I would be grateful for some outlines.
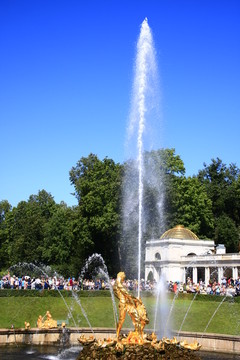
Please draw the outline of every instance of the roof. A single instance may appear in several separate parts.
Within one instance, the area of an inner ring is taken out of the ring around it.
[[[173,228],[166,231],[160,238],[161,239],[174,239],[191,240],[199,240],[199,239],[196,234],[195,234],[190,230],[182,225],[178,225]]]

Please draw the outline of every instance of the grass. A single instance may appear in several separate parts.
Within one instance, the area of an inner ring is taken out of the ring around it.
[[[173,328],[178,331],[182,325],[182,331],[199,332],[204,332],[234,335],[240,335],[240,304],[239,299],[226,299],[222,303],[223,297],[215,297],[197,296],[193,302],[193,295],[179,295],[173,304],[173,295],[170,294],[167,301],[168,308],[172,308],[170,319]],[[31,327],[35,327],[39,314],[44,315],[48,309],[55,320],[63,319],[69,319],[69,326],[75,326],[69,311],[70,310],[78,327],[89,327],[88,323],[83,315],[80,305],[71,297],[64,297],[64,301],[61,297],[43,296],[39,297],[27,296],[9,296],[7,297],[0,297],[0,328],[10,328],[12,323],[17,328],[23,328],[25,320],[30,322]],[[87,296],[80,293],[80,297],[81,305],[88,317],[90,324],[94,327],[115,327],[112,302],[110,296],[94,296],[92,293]],[[144,293],[142,299],[147,309],[150,320],[150,324],[146,328],[154,328],[154,310],[156,301],[153,296],[144,297]],[[129,318],[127,315],[124,327],[133,327]],[[183,324],[182,322],[187,312],[187,316]]]

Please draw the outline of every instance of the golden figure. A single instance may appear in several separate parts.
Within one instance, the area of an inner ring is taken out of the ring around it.
[[[39,315],[37,322],[37,326],[38,328],[42,328],[43,323],[42,322],[43,319],[41,315]]]
[[[25,330],[30,330],[30,323],[25,321]]]
[[[37,327],[42,329],[46,329],[57,328],[57,321],[52,319],[52,316],[49,311],[47,311],[45,316],[43,316],[47,318],[46,319],[43,323],[43,317],[40,315],[37,321]]]
[[[149,318],[148,320],[146,309],[140,298],[137,298],[129,294],[127,290],[123,285],[123,282],[125,278],[125,272],[119,272],[117,276],[116,285],[115,283],[114,290],[115,295],[119,300],[119,320],[117,326],[117,338],[119,341],[119,335],[127,313],[128,313],[132,321],[135,328],[135,332],[128,335],[130,339],[130,336],[136,343],[138,339],[140,343],[143,338],[143,330],[145,325],[149,323]]]

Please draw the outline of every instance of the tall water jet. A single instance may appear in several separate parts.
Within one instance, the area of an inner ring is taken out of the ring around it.
[[[140,295],[141,271],[142,259],[142,246],[144,229],[147,227],[144,204],[144,186],[155,177],[145,171],[145,152],[153,149],[154,143],[154,133],[156,136],[156,128],[152,133],[153,123],[156,119],[159,123],[159,102],[158,75],[154,45],[151,31],[146,17],[142,24],[140,34],[137,45],[137,50],[135,66],[135,71],[132,94],[132,101],[129,121],[129,125],[127,131],[127,152],[128,160],[126,164],[125,177],[123,188],[124,197],[123,214],[123,234],[128,238],[137,239],[137,246],[131,244],[128,249],[125,249],[125,253],[129,253],[131,246],[138,249],[137,254],[137,262],[138,298]],[[156,201],[161,202],[159,195]],[[157,191],[158,196],[160,191]],[[124,267],[126,270],[126,263]]]

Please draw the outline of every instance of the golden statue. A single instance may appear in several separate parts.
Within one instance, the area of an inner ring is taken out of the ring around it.
[[[40,314],[37,321],[37,326],[38,328],[42,328],[43,323],[42,322],[42,317]]]
[[[119,335],[127,313],[128,313],[132,321],[135,328],[135,332],[133,333],[131,332],[128,337],[128,342],[134,342],[143,343],[143,330],[146,324],[150,323],[149,322],[146,309],[141,299],[130,295],[126,288],[122,285],[125,278],[125,272],[118,272],[117,279],[114,287],[114,291],[115,295],[119,300],[119,320],[117,326],[117,340],[119,340]]]
[[[37,327],[41,329],[47,329],[56,328],[57,326],[57,321],[52,319],[52,316],[49,311],[47,311],[44,317],[46,317],[46,319],[43,323],[43,318],[40,314],[37,321]]]
[[[145,325],[149,323],[146,309],[141,299],[131,295],[124,286],[125,274],[124,272],[119,272],[114,287],[115,296],[119,299],[119,320],[117,324],[116,335],[118,336],[113,339],[111,338],[103,338],[97,339],[92,335],[87,338],[83,333],[78,340],[83,345],[83,350],[78,359],[94,358],[101,359],[103,354],[102,349],[105,348],[104,353],[108,358],[112,358],[112,353],[113,349],[123,353],[128,352],[133,354],[136,345],[138,345],[139,356],[144,355],[142,348],[146,347],[148,353],[152,354],[152,358],[158,358],[158,352],[160,355],[164,349],[164,351],[168,359],[170,354],[173,354],[174,358],[189,359],[189,355],[185,355],[182,351],[182,349],[188,349],[190,351],[195,351],[200,349],[201,345],[197,342],[190,344],[184,341],[180,341],[175,338],[171,339],[164,337],[160,340],[157,339],[157,336],[154,332],[148,335],[143,332]],[[127,313],[128,313],[134,325],[135,331],[130,331],[127,337],[120,337],[120,333]],[[93,343],[93,347],[89,345]]]
[[[30,330],[30,323],[26,321],[25,322],[25,330]]]

